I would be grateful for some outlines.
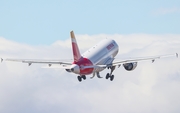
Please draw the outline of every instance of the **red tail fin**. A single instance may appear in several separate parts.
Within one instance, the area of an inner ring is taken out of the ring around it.
[[[75,63],[76,62],[81,58],[81,55],[79,50],[78,45],[76,41],[75,36],[73,31],[70,32],[70,34],[72,43],[72,47],[74,59]]]

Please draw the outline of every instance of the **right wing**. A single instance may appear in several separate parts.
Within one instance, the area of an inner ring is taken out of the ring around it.
[[[171,57],[175,56],[178,57],[178,55],[176,52],[175,54],[171,54],[163,55],[155,56],[145,57],[133,58],[122,60],[117,61],[119,60],[115,60],[112,62],[112,66],[117,66],[122,64],[136,62],[150,60],[152,61],[152,63],[157,59],[166,58],[167,57]]]
[[[83,68],[105,68],[115,66],[119,66],[123,64],[136,62],[143,61],[151,60],[152,62],[152,63],[157,59],[166,58],[167,57],[171,57],[175,56],[178,57],[178,54],[176,53],[174,54],[161,55],[157,56],[143,57],[136,58],[132,58],[120,60],[116,59],[111,62],[111,63],[103,65],[98,65],[86,66]]]

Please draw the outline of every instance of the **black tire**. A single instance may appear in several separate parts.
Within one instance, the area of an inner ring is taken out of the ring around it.
[[[82,80],[81,76],[77,76],[78,81],[81,82]]]
[[[82,76],[81,77],[85,80],[86,80],[86,76],[84,75]]]
[[[106,78],[107,80],[110,76],[109,75],[109,73],[107,73]]]
[[[110,78],[111,82],[112,80],[113,82],[114,76],[113,74]]]

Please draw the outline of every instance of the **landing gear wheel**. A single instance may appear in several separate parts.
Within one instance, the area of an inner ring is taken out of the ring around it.
[[[113,74],[110,78],[111,82],[112,80],[113,82],[114,76]]]
[[[85,80],[86,80],[86,76],[84,75],[82,76],[81,77]]]
[[[106,78],[107,80],[110,76],[109,75],[109,73],[107,73]]]
[[[79,82],[83,81],[82,80],[81,76],[77,76]]]

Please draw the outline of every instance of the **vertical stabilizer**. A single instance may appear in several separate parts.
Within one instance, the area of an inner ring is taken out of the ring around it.
[[[75,36],[73,31],[71,31],[70,34],[72,43],[72,47],[74,60],[76,63],[81,57],[81,55],[79,50],[78,45],[76,41]]]

